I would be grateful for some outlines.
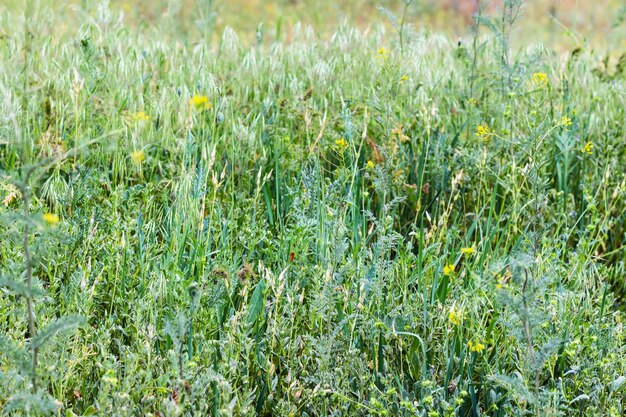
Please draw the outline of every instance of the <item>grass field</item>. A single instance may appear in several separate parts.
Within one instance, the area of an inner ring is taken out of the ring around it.
[[[626,416],[625,256],[626,224],[626,9],[618,2],[558,2],[557,19],[547,19],[540,2],[504,1],[504,7],[481,8],[476,20],[464,20],[436,2],[384,3],[386,11],[377,11],[375,2],[161,2],[34,1],[6,0],[0,11],[0,411],[9,416]]]

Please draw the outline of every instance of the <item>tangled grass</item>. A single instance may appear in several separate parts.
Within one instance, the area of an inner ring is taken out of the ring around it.
[[[50,16],[6,14],[1,22],[8,35],[0,39],[0,182],[1,190],[0,407],[8,415],[297,416],[381,415],[396,416],[623,416],[626,412],[626,346],[623,326],[625,206],[626,55],[600,63],[592,48],[578,48],[562,57],[536,44],[512,51],[509,40],[516,10],[501,18],[480,17],[475,38],[457,43],[437,34],[400,31],[403,42],[381,29],[364,33],[349,26],[340,27],[330,39],[319,39],[310,28],[295,27],[288,43],[265,44],[261,28],[256,45],[248,46],[227,28],[218,44],[177,42],[128,28],[105,6],[76,30],[59,37],[47,35]],[[25,38],[16,29],[21,23],[30,35]]]

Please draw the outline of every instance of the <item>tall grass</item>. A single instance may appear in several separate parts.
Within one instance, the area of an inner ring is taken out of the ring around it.
[[[459,41],[401,24],[394,34],[380,27],[364,32],[344,24],[327,40],[308,27],[297,26],[286,36],[291,42],[266,43],[278,29],[259,26],[256,43],[246,44],[233,29],[226,29],[217,43],[210,42],[215,16],[208,1],[202,18],[207,26],[200,43],[127,26],[104,1],[93,13],[77,8],[84,18],[80,27],[55,35],[56,18],[39,6],[30,15],[8,11],[1,20],[0,59],[0,183],[2,191],[0,259],[2,294],[0,301],[0,407],[8,415],[283,415],[496,416],[625,415],[626,349],[623,326],[624,222],[625,67],[618,58],[599,62],[600,55],[585,45],[562,56],[533,43],[514,50],[510,42],[519,2],[508,1],[504,15],[481,14],[475,25],[475,38]],[[176,33],[174,23],[162,23],[164,33]]]

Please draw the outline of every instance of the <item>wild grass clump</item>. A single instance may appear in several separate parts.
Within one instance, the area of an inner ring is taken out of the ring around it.
[[[625,66],[599,67],[597,54],[587,46],[559,56],[536,44],[514,51],[509,44],[522,3],[507,0],[502,17],[478,16],[472,39],[459,41],[400,25],[391,35],[380,28],[367,33],[342,25],[329,40],[318,39],[310,28],[294,27],[288,43],[267,44],[260,26],[254,46],[247,45],[229,28],[217,44],[160,39],[154,31],[127,28],[105,4],[78,28],[53,36],[44,30],[50,17],[36,9],[1,20],[5,37],[0,38],[0,172],[2,240],[0,244],[0,407],[7,415],[226,416],[270,415],[505,416],[625,415],[626,411],[626,347],[623,324],[625,203]]]

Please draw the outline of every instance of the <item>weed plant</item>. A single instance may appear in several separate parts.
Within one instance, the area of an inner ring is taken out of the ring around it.
[[[268,44],[263,26],[257,29],[257,42],[248,46],[233,29],[225,29],[218,44],[209,41],[215,17],[207,1],[205,38],[196,43],[159,36],[159,29],[128,28],[105,0],[97,9],[79,8],[83,24],[58,35],[54,12],[37,6],[0,15],[0,181],[2,204],[0,210],[0,407],[6,415],[125,416],[622,416],[626,414],[626,347],[623,324],[625,207],[626,60],[606,61],[587,44],[560,56],[535,43],[513,50],[510,39],[524,4],[507,0],[500,16],[479,12],[471,38],[458,41],[410,27],[404,18],[394,19],[395,31],[387,34],[381,26],[366,33],[344,24],[328,39],[319,38],[310,27],[296,26],[284,42]]]

